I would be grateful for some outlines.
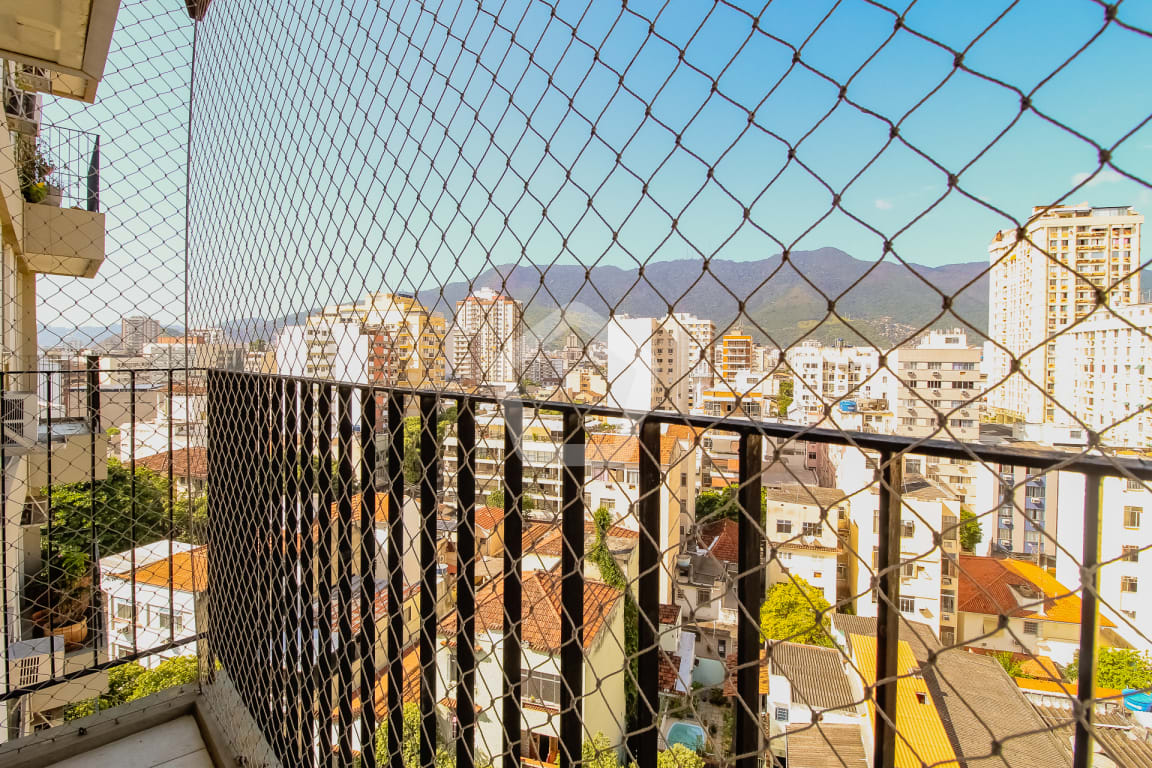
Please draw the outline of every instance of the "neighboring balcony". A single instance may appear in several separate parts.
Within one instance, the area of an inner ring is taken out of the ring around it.
[[[21,239],[24,260],[29,270],[36,273],[87,278],[95,277],[105,259],[105,216],[99,209],[100,140],[98,135],[50,125],[41,125],[39,137],[19,136],[14,143],[18,169],[22,167],[21,190],[24,194],[22,214]],[[29,169],[36,161],[51,169],[43,190],[28,191]]]

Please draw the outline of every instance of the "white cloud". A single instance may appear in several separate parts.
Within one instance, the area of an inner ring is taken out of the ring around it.
[[[875,207],[880,210],[891,210],[893,207],[893,203],[889,200],[880,198],[876,198],[874,202]]]
[[[1077,173],[1072,176],[1071,181],[1073,185],[1079,185],[1087,180],[1086,187],[1092,187],[1108,183],[1114,183],[1126,180],[1126,177],[1111,169],[1105,169],[1098,172],[1094,175],[1086,172]]]

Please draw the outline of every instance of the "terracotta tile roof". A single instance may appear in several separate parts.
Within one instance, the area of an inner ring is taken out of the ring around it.
[[[373,603],[374,622],[379,625],[388,615],[390,611],[390,601],[386,582],[382,580],[375,584],[375,591]],[[360,586],[358,582],[353,582],[350,615],[351,626],[354,635],[359,632],[361,619],[360,610]],[[407,602],[419,593],[421,589],[420,583],[407,585],[404,590],[403,602]],[[333,632],[338,631],[338,596],[334,594],[332,598],[332,604],[331,613]]]
[[[660,604],[659,609],[659,622],[663,625],[674,625],[679,623],[681,615],[681,606],[674,603],[672,604]]]
[[[378,489],[375,494],[375,502],[376,510],[374,519],[377,524],[382,524],[388,522],[388,494]],[[356,493],[351,497],[352,517],[353,521],[358,521],[359,519],[362,502],[362,493]],[[339,513],[339,501],[334,501],[331,506],[331,513],[334,519]]]
[[[478,507],[475,511],[475,521],[476,527],[492,533],[503,519],[505,513],[503,508],[499,507],[484,506]]]
[[[725,562],[734,563],[738,562],[739,550],[738,522],[728,519],[723,519],[705,525],[701,530],[701,538],[703,546],[711,549],[711,553],[718,559]]]
[[[586,461],[590,464],[631,464],[638,465],[641,447],[638,437],[631,435],[623,435],[608,433],[590,433],[586,447]],[[660,466],[666,466],[671,463],[673,452],[678,444],[677,438],[669,435],[662,435],[660,439]]]
[[[559,653],[561,644],[562,611],[559,574],[543,571],[534,571],[523,575],[522,592],[522,638],[525,645],[539,652],[554,655]],[[590,648],[620,599],[622,593],[599,581],[585,580],[584,585],[584,648]],[[500,577],[484,584],[476,596],[476,631],[502,633],[504,620],[504,578]],[[457,615],[453,610],[440,624],[439,634],[451,638],[455,636]]]
[[[737,681],[738,659],[737,654],[729,654],[726,659],[726,673],[724,683],[724,692],[726,696],[732,697],[737,695]],[[759,694],[764,695],[769,694],[770,672],[766,654],[762,649],[759,661]]]
[[[678,693],[676,686],[680,662],[680,656],[661,651],[658,660],[658,681],[659,691],[667,693]]]
[[[536,523],[532,528],[544,530],[525,530],[523,547],[525,553],[530,551],[538,555],[560,557],[563,550],[563,534],[561,524]],[[606,533],[608,538],[638,540],[639,532],[613,525]],[[595,522],[585,519],[584,530],[586,552],[595,539],[596,531]]]
[[[401,701],[406,704],[419,702],[420,667],[418,644],[414,643],[403,655],[403,673],[401,691]],[[382,722],[388,711],[388,686],[387,667],[376,672],[373,694],[377,722]],[[352,701],[353,715],[358,717],[360,710],[360,685],[354,685],[352,692]],[[333,718],[338,717],[338,710],[333,712]]]
[[[171,463],[174,478],[207,479],[207,451],[205,447],[191,447],[168,452],[164,452],[137,459],[136,464],[138,468],[144,468],[166,477]]]
[[[692,427],[685,425],[669,424],[666,429],[665,435],[681,441],[686,441],[694,446],[699,444],[706,431],[704,428]]]
[[[195,549],[183,552],[175,552],[172,557],[156,561],[135,570],[136,583],[169,588],[169,567],[171,563],[171,586],[174,591],[193,592],[201,592],[207,588],[207,548],[202,546]],[[132,570],[111,575],[129,582],[132,578]]]
[[[828,766],[847,768],[867,768],[868,762],[863,745],[860,726],[849,724],[817,723],[790,723],[787,728],[787,763],[790,768],[824,768]]]
[[[1042,569],[1031,563],[1013,560],[961,554],[959,561],[958,609],[962,612],[1009,616],[1079,624],[1082,603],[1079,597]],[[1036,594],[1035,598],[1020,597],[1024,604],[1017,600],[1020,588]],[[1111,621],[1102,616],[1100,620],[1102,627],[1115,627]]]

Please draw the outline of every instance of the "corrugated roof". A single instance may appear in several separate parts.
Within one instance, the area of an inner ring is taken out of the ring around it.
[[[786,484],[767,484],[763,485],[766,501],[818,506],[826,509],[835,505],[847,502],[847,497],[842,490],[834,488],[826,488],[804,483],[790,483]]]
[[[959,559],[958,580],[958,610],[964,612],[1037,619],[1079,624],[1082,604],[1079,596],[1036,565],[1022,561],[961,554]],[[1036,592],[1036,598],[1022,597],[1024,605],[1017,598],[1021,590]],[[1101,615],[1101,627],[1115,627],[1113,623]]]
[[[136,467],[141,467],[166,476],[171,465],[174,478],[207,479],[207,451],[205,447],[192,447],[158,453],[136,460]]]
[[[897,654],[897,704],[896,725],[897,731],[895,768],[920,768],[924,765],[960,765],[924,679],[913,675],[918,666],[908,643],[899,640]],[[866,686],[873,686],[876,682],[876,661],[877,643],[875,638],[862,635],[851,635],[852,656]],[[874,698],[868,698],[869,717],[874,724],[876,715]]]
[[[844,658],[839,650],[790,642],[780,642],[769,645],[767,656],[771,672],[786,677],[792,686],[792,700],[817,710],[838,709],[854,710],[857,702],[851,691],[843,666]]]
[[[791,723],[787,729],[787,763],[790,768],[867,768],[868,760],[864,750],[860,728],[856,725],[821,723]]]
[[[1133,722],[1121,713],[1108,716],[1098,716],[1098,721],[1093,731],[1096,754],[1105,756],[1119,766],[1126,768],[1152,768],[1152,744],[1142,738],[1133,726]],[[1069,756],[1073,737],[1074,711],[1069,708],[1036,705],[1036,709],[1048,727],[1055,729],[1057,739]]]

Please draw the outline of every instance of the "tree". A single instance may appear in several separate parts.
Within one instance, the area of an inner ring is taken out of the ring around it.
[[[1004,651],[998,651],[991,655],[1000,663],[1008,675],[1015,678],[1019,677],[1023,677],[1023,671],[1020,662],[1016,660],[1012,652]]]
[[[980,543],[983,537],[981,525],[977,515],[967,508],[962,508],[960,514],[959,538],[961,547],[965,551],[974,553],[976,545]]]
[[[421,420],[420,416],[411,416],[404,419],[404,446],[403,469],[406,482],[409,486],[415,486],[419,484],[424,471],[420,456]],[[454,404],[441,411],[437,419],[436,434],[437,453],[442,454],[444,441],[449,427],[457,420],[457,409]]]
[[[1132,688],[1142,689],[1152,687],[1152,656],[1135,650],[1115,648],[1102,648],[1098,654],[1096,684],[1100,687],[1120,690]],[[1065,668],[1064,674],[1068,681],[1075,682],[1078,677],[1079,654],[1077,653],[1072,663]]]
[[[47,548],[64,558],[80,557],[86,562],[91,554],[93,528],[100,556],[117,553],[168,537],[168,482],[163,476],[138,465],[134,474],[128,466],[115,459],[109,459],[106,479],[102,481],[54,485],[40,492],[45,496],[50,490],[52,501],[52,525],[50,534],[45,537]],[[135,479],[134,495],[132,485],[133,475]],[[133,500],[135,515],[133,523]]]
[[[696,519],[701,522],[711,522],[722,519],[738,520],[741,513],[738,496],[739,486],[735,484],[731,484],[719,491],[706,490],[697,496],[696,503]],[[761,487],[761,525],[765,519],[767,503],[766,502],[767,490]]]
[[[794,397],[794,387],[792,379],[786,379],[780,383],[778,394],[776,401],[777,415],[782,417],[787,415],[789,409]]]
[[[581,755],[583,768],[620,768],[618,750],[611,745],[606,736],[602,732],[598,732],[589,740],[585,740],[582,744]]]
[[[412,702],[403,704],[403,723],[401,743],[401,754],[405,768],[420,768],[420,737],[422,721],[418,704]],[[375,732],[375,739],[377,762],[382,765],[387,762],[386,757],[383,761],[380,757],[388,755],[388,718],[384,717],[380,721]],[[446,748],[442,743],[438,743],[435,752],[435,768],[452,768],[455,764],[454,752]],[[477,755],[476,765],[484,764]],[[358,755],[355,764],[358,767],[360,763]]]
[[[81,701],[67,708],[63,719],[70,721],[129,702],[174,686],[185,685],[196,681],[198,677],[198,663],[196,654],[168,658],[150,670],[135,662],[127,663],[111,668],[108,673],[108,689],[97,698]]]
[[[498,488],[487,495],[485,502],[488,507],[503,509],[504,507],[505,496],[503,488]],[[535,502],[533,498],[526,494],[521,496],[521,505],[523,511],[530,511],[535,509]]]
[[[792,577],[788,580],[775,584],[769,589],[761,609],[761,629],[765,638],[783,640],[818,646],[835,647],[828,632],[830,605],[820,590],[799,577]]]
[[[696,750],[690,749],[682,744],[676,743],[670,749],[658,752],[657,761],[657,768],[703,768],[704,760]]]

